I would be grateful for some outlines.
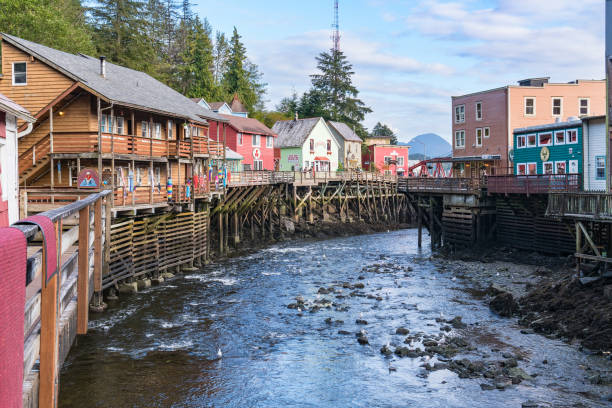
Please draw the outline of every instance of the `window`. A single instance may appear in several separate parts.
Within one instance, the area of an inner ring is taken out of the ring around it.
[[[397,165],[400,166],[404,166],[404,157],[402,156],[398,156],[397,159]]]
[[[490,129],[489,127],[485,127],[484,129],[483,127],[484,138],[489,138],[490,136]]]
[[[554,166],[552,161],[548,161],[550,162],[544,162],[543,165],[543,174],[550,175],[554,174]]]
[[[520,164],[517,164],[517,175],[526,175],[526,164],[522,163],[518,163]]]
[[[386,175],[390,175],[392,174],[391,171],[392,170],[385,170],[384,173]]]
[[[271,136],[267,136],[266,139],[266,147],[269,148],[273,148],[273,137]]]
[[[243,144],[243,135],[242,133],[238,133],[237,136],[237,141],[238,145],[242,146]]]
[[[332,148],[331,145],[331,140],[327,140],[327,152],[330,153],[331,153]]]
[[[528,163],[527,166],[527,174],[530,175],[536,175],[537,173],[537,163]]]
[[[141,186],[142,182],[142,175],[141,168],[137,168],[136,171],[136,184],[137,186]]]
[[[483,119],[482,110],[482,102],[476,102],[475,107],[475,116],[477,121],[479,121]]]
[[[458,148],[464,148],[465,146],[465,130],[455,131],[455,147]]]
[[[465,122],[465,105],[459,105],[455,107],[455,123],[461,123]]]
[[[12,84],[18,86],[22,86],[27,85],[27,66],[26,62],[14,62],[12,72]]]
[[[579,173],[578,166],[578,160],[569,160],[568,165],[569,163],[568,173],[571,174],[577,174]]]
[[[104,114],[101,115],[100,132],[102,133],[106,133],[110,131],[109,127],[108,126],[108,115]]]
[[[524,100],[524,112],[525,116],[535,116],[536,112],[536,102],[535,98],[531,97],[526,97]]]
[[[160,167],[156,167],[155,170],[155,185],[160,186],[161,184],[161,169]]]
[[[548,132],[546,133],[540,133],[538,138],[539,140],[538,145],[541,146],[550,146],[553,144],[552,141],[552,133]]]
[[[552,115],[555,116],[562,116],[562,98],[552,98]]]
[[[123,135],[124,133],[124,118],[122,117],[116,117],[115,120],[115,132],[120,135]]]
[[[482,145],[482,138],[483,132],[482,128],[477,128],[476,131],[476,147],[481,147]]]
[[[590,102],[589,98],[580,98],[579,101],[579,114],[580,116],[589,115],[590,111]]]
[[[254,160],[254,170],[263,170],[263,161],[261,160]]]
[[[154,123],[154,138],[157,139],[162,139],[161,128],[161,124],[159,123]]]
[[[564,161],[557,161],[556,164],[556,174],[560,174],[561,175],[566,174],[566,162]]]
[[[599,180],[605,180],[606,178],[606,157],[604,156],[596,156],[595,161],[595,171],[596,179]]]
[[[565,131],[561,130],[562,131],[556,131],[555,134],[555,145],[561,145],[565,144]]]
[[[141,124],[141,137],[146,138],[150,136],[149,126],[148,122],[144,121],[142,121]]]
[[[252,146],[256,147],[260,146],[260,135],[253,135],[252,138]]]
[[[527,143],[527,147],[534,147],[537,145],[536,140],[536,136],[535,134],[531,134],[526,136]]]
[[[184,138],[188,138],[190,137],[191,129],[192,129],[190,125],[185,124],[183,127],[184,131]]]
[[[518,135],[517,138],[517,149],[526,147],[526,136],[524,135]]]
[[[566,139],[566,143],[569,144],[574,144],[578,142],[577,135],[577,130],[575,129],[571,130],[567,130]]]
[[[390,156],[384,156],[384,161],[385,165],[389,165],[391,163],[392,157]]]
[[[169,120],[168,119],[167,126],[167,139],[169,140],[173,140],[174,138],[174,132],[173,125],[173,121]]]
[[[315,147],[314,139],[310,139],[309,141],[310,147],[310,152],[313,153],[314,153]]]

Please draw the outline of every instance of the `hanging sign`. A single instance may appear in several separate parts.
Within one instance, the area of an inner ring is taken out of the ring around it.
[[[84,168],[79,174],[77,180],[77,186],[80,188],[99,188],[99,178],[96,170],[89,168]]]
[[[540,157],[543,162],[547,162],[549,160],[550,156],[550,150],[547,148],[549,147],[542,147],[541,151],[540,152]]]
[[[261,157],[261,152],[259,148],[255,148],[254,150],[253,148],[253,157],[257,160],[259,160]]]
[[[298,164],[299,162],[299,155],[297,154],[289,154],[287,159],[289,163]]]

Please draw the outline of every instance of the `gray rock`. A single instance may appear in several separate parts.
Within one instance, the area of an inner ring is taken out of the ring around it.
[[[365,325],[366,325],[369,323],[365,320],[361,319],[357,319],[356,322],[356,324]]]
[[[400,327],[396,329],[396,334],[401,335],[408,335],[410,331],[409,330],[409,329],[402,327]]]
[[[495,388],[495,386],[485,383],[481,383],[480,386],[482,390],[494,390]]]

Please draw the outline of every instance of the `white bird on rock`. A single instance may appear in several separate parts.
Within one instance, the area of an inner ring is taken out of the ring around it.
[[[221,359],[223,355],[221,350],[222,349],[218,348],[217,352],[217,356],[220,360]]]

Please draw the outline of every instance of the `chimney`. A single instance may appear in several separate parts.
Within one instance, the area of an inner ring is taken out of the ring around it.
[[[297,122],[298,118],[298,113],[296,110],[295,115],[295,119]]]
[[[104,79],[106,76],[106,58],[105,56],[101,56],[99,57],[100,61],[100,74]]]

